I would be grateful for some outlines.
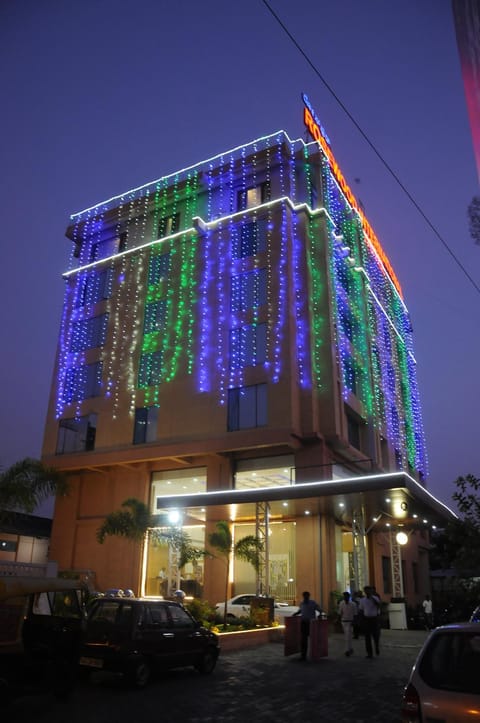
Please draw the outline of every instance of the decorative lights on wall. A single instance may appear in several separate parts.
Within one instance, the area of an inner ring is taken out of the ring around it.
[[[267,382],[274,384],[281,380],[287,334],[294,334],[295,376],[300,387],[323,391],[329,329],[328,306],[333,310],[339,374],[345,399],[352,393],[363,403],[365,414],[398,451],[401,468],[426,470],[424,440],[409,317],[392,270],[350,197],[322,144],[291,140],[283,130],[138,188],[74,215],[72,237],[80,253],[64,276],[66,280],[64,312],[61,327],[58,367],[57,417],[82,413],[82,388],[65,393],[65,382],[82,378],[72,370],[97,361],[104,363],[100,391],[111,403],[112,417],[118,416],[126,394],[132,417],[137,407],[160,406],[162,386],[185,374],[192,378],[198,392],[216,393],[219,404],[225,404],[229,389],[244,386],[248,366],[263,365]],[[86,343],[94,318],[108,319],[108,331],[98,335],[98,350]],[[371,368],[363,362],[371,357]]]

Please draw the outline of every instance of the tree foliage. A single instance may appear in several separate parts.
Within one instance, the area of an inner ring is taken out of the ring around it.
[[[60,496],[68,493],[69,486],[65,475],[57,469],[44,465],[39,459],[25,458],[0,473],[0,520],[11,519],[15,514],[15,510],[30,514],[34,511],[39,504],[52,495]]]
[[[455,568],[460,576],[468,577],[479,572],[480,564],[480,480],[470,473],[463,477],[458,477],[455,482],[456,490],[451,497],[456,503],[459,514],[458,519],[450,521],[444,530],[436,532],[432,537],[434,549],[431,555],[431,565],[433,569],[440,568]]]

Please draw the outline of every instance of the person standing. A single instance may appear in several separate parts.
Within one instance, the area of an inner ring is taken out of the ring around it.
[[[339,602],[338,611],[344,634],[345,646],[345,654],[347,657],[351,656],[353,652],[352,641],[353,625],[355,617],[357,613],[357,604],[350,599],[350,593],[346,590],[343,594],[343,600]]]
[[[425,625],[427,630],[431,630],[433,626],[433,604],[429,594],[426,594],[425,598],[422,604],[423,609],[424,613]]]
[[[380,599],[371,586],[364,586],[365,597],[360,600],[360,609],[365,639],[365,643],[367,658],[373,658],[373,651],[372,640],[375,646],[375,651],[378,656],[380,654],[379,645],[380,627],[379,623],[380,605]]]
[[[315,600],[311,599],[308,590],[303,593],[303,600],[300,604],[299,609],[292,615],[295,616],[300,615],[301,617],[300,625],[301,633],[301,660],[306,660],[307,656],[308,646],[310,631],[310,624],[312,620],[315,620],[317,612],[321,614],[322,610]]]

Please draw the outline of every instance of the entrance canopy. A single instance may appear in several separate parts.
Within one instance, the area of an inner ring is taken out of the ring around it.
[[[450,509],[407,474],[400,472],[293,484],[289,486],[227,490],[159,497],[156,501],[156,512],[161,518],[174,511],[181,511],[185,523],[190,524],[200,523],[206,521],[206,508],[218,507],[223,520],[227,507],[229,519],[254,518],[256,505],[260,503],[269,503],[271,518],[299,517],[305,515],[328,515],[350,526],[356,515],[362,514],[367,530],[375,526],[376,530],[399,526],[408,530],[443,527],[456,516]]]

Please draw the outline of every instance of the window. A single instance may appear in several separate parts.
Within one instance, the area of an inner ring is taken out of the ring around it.
[[[149,407],[145,408],[137,408],[135,412],[134,431],[133,444],[140,444],[153,441],[157,438],[158,412],[158,407]]]
[[[230,330],[230,364],[232,368],[239,368],[247,366],[253,366],[265,363],[266,355],[267,323],[249,325]]]
[[[151,258],[149,267],[148,284],[151,285],[156,285],[164,278],[168,275],[170,267],[170,254],[155,255]]]
[[[75,419],[64,419],[60,420],[59,425],[56,454],[63,454],[82,451],[90,451],[94,449],[97,423],[97,414],[93,414]]]
[[[346,386],[353,394],[357,394],[357,369],[354,361],[351,357],[347,357],[345,361],[345,378]]]
[[[93,262],[103,258],[107,258],[117,253],[119,248],[119,240],[118,236],[112,236],[109,238],[101,239],[93,243],[91,247],[89,261]]]
[[[391,569],[391,562],[390,557],[382,556],[382,570],[383,586],[383,590],[385,594],[391,594],[392,590]]]
[[[178,211],[177,213],[165,216],[160,218],[158,226],[158,238],[162,238],[175,233],[179,230],[180,226],[180,214]]]
[[[228,431],[234,431],[242,429],[264,426],[267,424],[267,386],[266,383],[238,388],[228,390]]]
[[[360,427],[358,422],[354,418],[347,414],[348,442],[354,447],[359,450],[361,450],[361,444]]]
[[[232,241],[232,255],[234,259],[238,259],[254,255],[265,251],[266,245],[266,232],[267,228],[265,218],[258,221],[254,221],[240,225],[235,231]]]
[[[267,278],[266,269],[262,268],[257,270],[243,273],[232,277],[231,304],[231,310],[234,312],[246,311],[257,307],[266,303],[266,296]]]
[[[162,359],[162,353],[159,349],[159,351],[145,353],[141,355],[138,377],[138,387],[143,388],[150,386],[157,386],[161,382]]]
[[[113,274],[111,268],[98,272],[90,273],[83,277],[79,285],[79,292],[77,302],[77,306],[87,305],[97,303],[102,300],[109,298],[112,294],[112,282]]]
[[[126,250],[127,246],[127,238],[128,236],[126,231],[119,234],[118,248],[118,252],[120,253]]]
[[[80,352],[89,349],[103,346],[105,342],[108,325],[108,313],[79,321],[73,324],[72,335],[70,347],[70,351],[75,352]]]
[[[16,541],[10,540],[0,539],[0,552],[16,552],[17,548],[17,543]]]
[[[168,605],[170,615],[172,619],[173,625],[175,628],[192,629],[195,627],[195,622],[185,610],[181,607],[173,605]]]
[[[144,327],[144,334],[147,334],[158,331],[163,330],[166,316],[166,299],[161,299],[161,300],[147,304],[145,308]]]
[[[83,365],[67,369],[65,377],[64,392],[64,402],[68,404],[75,401],[81,401],[88,398],[100,395],[101,390],[102,362],[99,361],[92,364]]]
[[[255,207],[270,200],[270,183],[267,181],[261,184],[237,191],[237,210],[244,210]]]

